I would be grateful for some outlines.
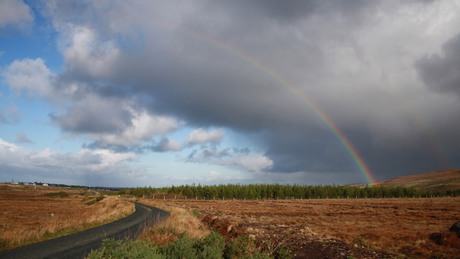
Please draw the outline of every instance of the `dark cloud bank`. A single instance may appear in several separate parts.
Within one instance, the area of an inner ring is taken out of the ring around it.
[[[416,66],[421,77],[428,87],[435,91],[445,92],[460,95],[460,33],[446,42],[443,46],[441,55],[437,54],[423,57],[423,58],[417,61]]]
[[[48,12],[62,36],[66,70],[60,77],[62,87],[73,84],[85,85],[82,92],[117,101],[97,104],[81,97],[63,114],[54,116],[52,120],[65,131],[76,133],[110,133],[131,126],[132,115],[128,109],[115,103],[130,103],[130,107],[183,120],[191,127],[224,127],[241,134],[251,134],[254,142],[265,148],[265,153],[273,162],[272,172],[286,172],[343,173],[343,179],[356,179],[357,168],[338,139],[306,103],[302,96],[308,96],[331,118],[350,140],[379,179],[410,173],[437,170],[449,167],[459,167],[460,127],[458,97],[460,93],[460,36],[452,36],[444,43],[441,54],[436,54],[428,47],[406,52],[404,61],[399,53],[406,43],[395,44],[394,37],[407,33],[390,24],[400,8],[423,9],[442,2],[406,1],[391,4],[384,1],[232,1],[224,3],[212,1],[189,1],[177,5],[167,1],[136,1],[129,3],[119,2],[105,5],[99,2],[74,5],[58,1]],[[393,38],[383,38],[382,46],[372,45],[372,34],[386,22],[390,23],[389,31],[381,31],[380,35],[390,34]],[[105,62],[99,70],[90,70],[94,57]],[[150,149],[156,151],[165,150],[168,139],[164,139]],[[88,52],[86,56],[70,56],[72,48]],[[75,28],[79,26],[91,31],[78,38]],[[293,93],[279,78],[285,78],[297,92]],[[76,9],[81,10],[80,15],[67,15]],[[422,80],[413,79],[409,73],[417,74]],[[389,76],[392,86],[383,83]],[[413,31],[424,29],[414,25]],[[375,16],[378,9],[384,14]],[[85,46],[84,40],[92,41]]]

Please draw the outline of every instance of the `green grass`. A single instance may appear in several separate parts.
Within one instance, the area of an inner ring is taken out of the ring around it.
[[[275,258],[290,258],[288,250],[283,248],[273,255],[260,250],[260,249],[255,241],[246,236],[242,236],[228,241],[221,235],[215,232],[213,232],[203,239],[193,239],[185,234],[174,241],[168,244],[161,246],[141,240],[122,240],[116,241],[112,239],[108,239],[104,240],[102,246],[97,250],[91,252],[87,257],[91,259],[108,258],[163,258],[180,259],[184,258],[191,259],[223,258],[224,259],[245,258],[252,259]]]

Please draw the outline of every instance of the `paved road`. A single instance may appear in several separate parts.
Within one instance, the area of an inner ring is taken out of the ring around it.
[[[0,253],[0,258],[25,258],[29,259],[34,258],[82,258],[86,255],[93,249],[97,249],[101,245],[101,241],[106,238],[122,239],[123,238],[135,238],[140,234],[145,226],[149,226],[153,224],[157,221],[168,217],[169,213],[154,207],[144,205],[135,202],[136,211],[129,216],[118,221],[82,232],[71,235],[26,246]]]

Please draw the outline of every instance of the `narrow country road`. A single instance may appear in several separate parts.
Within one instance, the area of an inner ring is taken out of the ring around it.
[[[0,252],[0,259],[7,258],[82,258],[92,250],[100,247],[102,240],[106,238],[122,239],[123,238],[135,238],[141,233],[145,226],[150,226],[156,222],[169,216],[169,213],[157,208],[141,204],[135,203],[136,212],[127,217],[112,223],[67,236],[38,243],[22,247],[7,251]]]

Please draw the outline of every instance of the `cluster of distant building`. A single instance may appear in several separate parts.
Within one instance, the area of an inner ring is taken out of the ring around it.
[[[40,186],[62,186],[64,185],[60,185],[39,182],[22,182],[14,181],[14,180],[10,182],[3,182],[3,184],[21,185],[25,185]]]
[[[60,187],[74,187],[85,188],[89,188],[86,186],[71,185],[61,184],[52,183],[34,182],[26,182],[14,181],[14,180],[10,182],[3,182],[3,184],[21,185],[30,186],[42,186],[49,187],[47,186]]]
[[[124,188],[114,187],[93,187],[77,185],[73,185],[61,184],[53,183],[33,182],[24,182],[16,181],[12,180],[11,182],[4,182],[0,183],[1,184],[23,185],[26,186],[40,186],[49,187],[47,186],[54,187],[74,188],[83,188],[95,190],[96,190],[117,191]]]

